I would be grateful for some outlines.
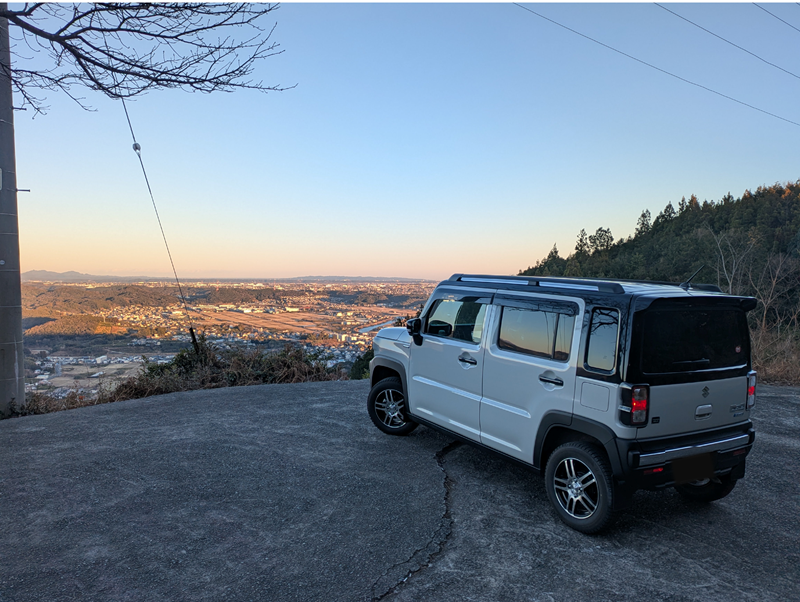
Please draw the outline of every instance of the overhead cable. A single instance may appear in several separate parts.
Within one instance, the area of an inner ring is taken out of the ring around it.
[[[779,17],[756,3],[753,3],[754,5],[775,18],[780,21],[797,31],[800,32],[800,28],[799,28],[784,20]],[[795,3],[799,5],[800,3]]]
[[[527,7],[515,2],[516,6],[577,35],[635,61],[686,83],[702,89],[729,100],[762,113],[799,127],[800,123],[780,116],[722,93],[705,86],[682,77],[624,52],[560,23],[537,12]]]
[[[763,62],[784,72],[800,80],[800,75],[794,73],[777,65],[738,45],[709,30],[681,15],[658,3],[653,3],[657,6],[679,18],[689,23],[711,35],[741,50]]]
[[[120,96],[133,141],[133,149],[136,153],[139,160],[146,184],[157,219],[158,223],[176,281],[181,299],[190,325],[189,331],[195,352],[199,354],[199,345],[193,327],[193,322],[190,315],[187,302],[181,286],[163,227],[143,161],[141,153],[141,146],[136,139],[124,97]]]

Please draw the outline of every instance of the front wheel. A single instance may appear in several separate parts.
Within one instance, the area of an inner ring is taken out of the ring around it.
[[[613,493],[611,471],[607,460],[602,451],[590,444],[582,442],[569,442],[558,447],[551,455],[546,465],[545,478],[547,493],[561,520],[575,530],[589,534],[598,532],[606,526],[611,519],[612,497]]]
[[[735,487],[736,481],[730,478],[730,474],[723,477],[716,477],[674,486],[678,493],[686,499],[697,502],[710,502],[718,500],[728,495]]]
[[[392,435],[404,436],[410,434],[419,424],[407,418],[405,413],[407,408],[401,380],[396,377],[389,377],[380,381],[373,386],[368,397],[368,414],[375,425],[383,432]]]

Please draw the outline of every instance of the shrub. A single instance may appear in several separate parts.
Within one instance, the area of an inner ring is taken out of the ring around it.
[[[181,350],[171,361],[165,364],[145,363],[137,375],[124,380],[111,390],[101,392],[99,397],[112,401],[138,398],[179,391],[262,384],[307,382],[312,381],[342,380],[348,377],[343,372],[326,369],[326,358],[287,344],[280,352],[263,352],[255,350],[218,350],[201,338],[198,342],[198,350],[190,349]]]
[[[350,371],[349,378],[352,380],[357,380],[369,378],[369,363],[374,357],[374,350],[371,348],[359,356],[355,361]]]
[[[340,370],[326,368],[327,358],[319,354],[306,352],[303,348],[287,345],[279,352],[263,352],[255,350],[218,350],[201,337],[198,342],[198,349],[182,349],[169,363],[159,364],[146,361],[138,373],[112,386],[100,389],[96,396],[90,396],[76,390],[61,398],[39,392],[28,395],[24,406],[18,407],[12,404],[9,417],[39,414],[161,394],[191,390],[262,384],[307,382],[314,381],[347,380],[347,374]]]
[[[8,416],[3,416],[4,418],[48,413],[88,406],[107,402],[80,391],[74,390],[67,393],[66,397],[57,397],[47,393],[40,392],[36,392],[26,395],[26,401],[24,406],[18,406],[12,401],[10,405]]]

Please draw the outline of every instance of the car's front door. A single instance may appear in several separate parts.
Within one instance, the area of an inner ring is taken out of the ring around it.
[[[456,291],[438,291],[423,317],[422,335],[416,340],[422,344],[413,344],[410,352],[409,406],[412,413],[471,439],[478,440],[480,435],[480,402],[482,395],[482,378],[484,351],[482,344],[484,322],[491,299],[492,291],[460,289]]]

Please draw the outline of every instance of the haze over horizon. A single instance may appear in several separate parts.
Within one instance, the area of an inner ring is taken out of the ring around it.
[[[267,23],[284,53],[262,62],[253,77],[268,85],[299,85],[282,93],[189,94],[176,91],[156,91],[127,104],[180,278],[287,278],[305,274],[443,279],[457,272],[515,274],[541,258],[556,244],[563,257],[572,252],[578,231],[609,227],[617,240],[631,235],[643,208],[653,213],[694,193],[702,202],[766,185],[799,180],[796,126],[668,76],[510,4],[286,4]],[[41,270],[122,276],[173,276],[120,104],[88,91],[82,96],[97,111],[88,113],[64,96],[48,94],[49,113],[32,120],[28,114],[16,113],[17,169],[19,204],[22,271]],[[670,4],[668,9],[780,67],[772,67],[653,4],[535,4],[531,10],[642,61],[789,120],[800,123],[798,34],[800,5],[764,5],[786,24],[750,4]]]
[[[278,281],[289,280],[375,280],[384,280],[389,281],[402,280],[426,281],[430,279],[400,277],[377,275],[309,275],[282,277],[259,277],[241,276],[232,278],[215,275],[196,276],[189,279],[181,278],[181,281],[188,280],[232,280],[255,281],[274,280]],[[49,277],[67,277],[82,281],[89,279],[111,279],[115,278],[126,279],[157,280],[174,281],[174,275],[164,276],[152,276],[141,274],[90,274],[73,270],[62,272],[57,272],[50,270],[34,270],[23,271],[21,275],[23,281],[30,280],[35,281]]]

